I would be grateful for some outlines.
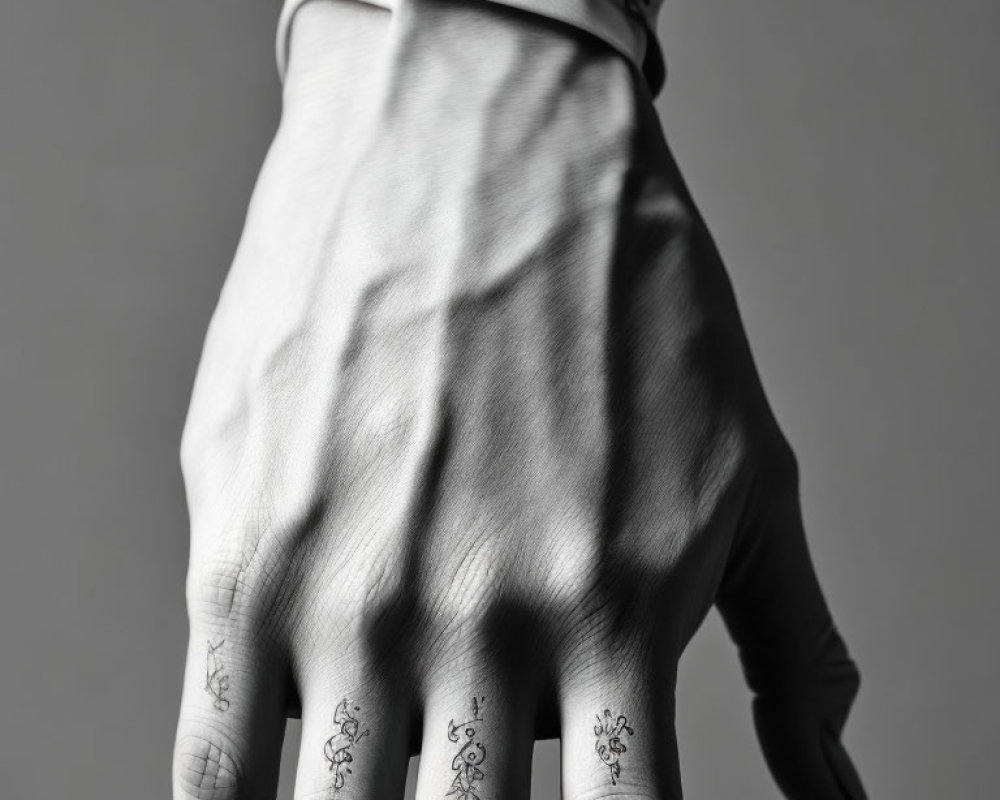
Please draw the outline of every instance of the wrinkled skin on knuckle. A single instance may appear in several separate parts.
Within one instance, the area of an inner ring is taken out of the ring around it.
[[[286,634],[300,586],[305,586],[318,560],[323,512],[321,503],[308,510],[282,508],[281,501],[273,493],[249,508],[244,506],[227,518],[233,521],[229,526],[219,525],[192,536],[192,549],[186,585],[186,597],[190,620],[201,629],[222,635],[229,631],[237,631],[262,641],[276,643]]]
[[[235,559],[227,560],[215,559],[215,563],[199,563],[196,567],[189,569],[186,587],[186,596],[190,616],[213,620],[233,620],[238,613],[241,605],[240,598],[245,592],[245,583],[241,561]]]
[[[263,577],[261,568],[256,565],[253,548],[226,557],[215,556],[195,564],[189,570],[186,593],[189,614],[192,620],[201,622],[212,628],[247,627],[257,627],[264,592],[269,589],[269,581]]]
[[[229,625],[253,617],[255,600],[261,582],[260,548],[266,533],[262,532],[250,535],[245,531],[218,529],[200,537],[192,536],[192,550],[186,585],[186,595],[189,613],[193,620],[201,620],[213,625]]]
[[[405,560],[398,551],[394,553],[385,545],[390,537],[371,537],[379,539],[368,547],[356,549],[347,557],[329,558],[324,555],[309,558],[309,564],[301,571],[294,597],[289,606],[286,628],[289,643],[298,662],[317,665],[326,662],[325,669],[336,669],[339,664],[366,663],[365,674],[375,680],[388,678],[399,664],[419,622],[406,576]],[[387,654],[383,664],[379,649],[390,644],[398,649],[394,656]],[[338,540],[336,534],[325,533],[331,540]]]
[[[175,800],[236,800],[245,796],[241,791],[246,789],[245,773],[243,765],[235,759],[236,748],[230,739],[219,731],[210,727],[200,731],[187,733],[178,738],[174,755],[173,776],[175,791]]]

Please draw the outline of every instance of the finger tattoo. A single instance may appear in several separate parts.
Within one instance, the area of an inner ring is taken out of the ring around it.
[[[609,768],[612,784],[617,785],[621,772],[620,756],[628,750],[622,739],[625,734],[634,735],[634,729],[628,725],[628,721],[625,715],[614,717],[609,709],[604,709],[603,717],[596,715],[597,723],[594,727],[595,740],[595,749],[602,762]]]
[[[452,742],[461,745],[454,758],[451,767],[454,774],[453,781],[445,797],[453,797],[457,800],[478,800],[479,783],[485,776],[481,768],[486,758],[486,750],[478,733],[478,727],[482,720],[482,708],[485,698],[481,697],[472,699],[472,719],[456,724],[454,720],[449,721],[448,739]]]
[[[348,710],[348,702],[346,698],[341,701],[334,714],[335,733],[324,743],[324,754],[329,764],[329,770],[334,772],[333,789],[335,793],[345,785],[346,774],[353,774],[350,765],[354,760],[352,751],[357,742],[370,733],[368,729],[361,731],[361,722],[352,712],[361,712],[359,706],[352,706],[352,711]]]
[[[229,676],[220,655],[220,651],[225,643],[225,639],[213,643],[210,639],[207,644],[206,665],[206,676],[204,688],[213,698],[213,707],[220,712],[225,712],[230,706],[230,702],[226,696],[229,690]]]

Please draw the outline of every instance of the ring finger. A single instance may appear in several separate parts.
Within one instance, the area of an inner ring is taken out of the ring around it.
[[[675,665],[661,665],[649,654],[639,654],[627,659],[615,656],[616,650],[588,644],[573,656],[573,663],[586,665],[567,674],[560,687],[563,800],[574,800],[619,797],[639,797],[660,800],[681,800],[681,790],[674,715]]]

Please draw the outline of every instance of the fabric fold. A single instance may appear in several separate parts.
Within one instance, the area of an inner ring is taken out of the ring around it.
[[[658,95],[664,85],[666,76],[665,60],[656,34],[657,19],[663,0],[487,0],[557,20],[587,32],[606,42],[627,58],[643,76],[652,96]],[[287,69],[291,22],[297,9],[309,0],[285,0],[279,19],[275,47],[278,72],[283,82]],[[350,0],[364,2],[391,10],[404,0]]]

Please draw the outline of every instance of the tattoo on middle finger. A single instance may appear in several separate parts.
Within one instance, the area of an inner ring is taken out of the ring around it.
[[[451,768],[454,774],[452,782],[446,797],[458,800],[479,800],[479,783],[485,778],[485,774],[481,768],[486,759],[486,750],[479,733],[479,725],[483,722],[482,709],[485,697],[474,697],[472,701],[472,717],[464,722],[456,723],[454,719],[449,722],[448,737],[449,741],[461,745],[454,756]]]
[[[334,715],[335,732],[324,744],[324,755],[334,776],[333,791],[337,792],[344,786],[347,774],[353,774],[349,765],[354,761],[353,747],[370,732],[366,729],[362,731],[360,719],[355,714],[361,711],[359,706],[349,706],[348,701],[345,697],[338,706]]]

